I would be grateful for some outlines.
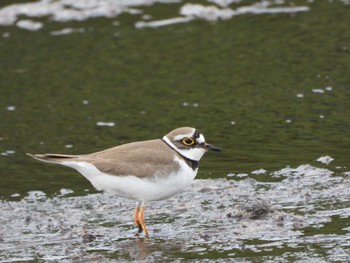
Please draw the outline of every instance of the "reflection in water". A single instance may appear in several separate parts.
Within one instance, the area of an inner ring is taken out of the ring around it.
[[[159,238],[155,237],[148,238],[138,238],[122,239],[114,240],[115,244],[115,250],[111,252],[109,258],[118,259],[124,258],[129,260],[142,261],[150,261],[161,260],[167,258],[172,255],[177,254],[181,254],[185,247],[185,243],[181,242],[177,242],[170,239]]]
[[[114,254],[113,252],[111,258],[119,259],[120,257],[125,258],[127,258],[138,261],[141,261],[145,259],[151,255],[152,253],[149,248],[149,240],[145,238],[130,238],[132,239],[128,239],[114,240],[117,244],[117,248]]]
[[[131,252],[133,251],[130,251],[130,255],[132,258],[132,254],[134,254],[134,259],[137,260],[143,260],[148,256],[150,255],[149,249],[148,245],[149,246],[147,242],[149,240],[146,238],[139,238],[135,239],[135,249],[134,253]]]

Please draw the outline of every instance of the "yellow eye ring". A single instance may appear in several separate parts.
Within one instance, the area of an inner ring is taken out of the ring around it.
[[[194,140],[191,138],[186,138],[182,140],[183,144],[187,146],[190,146],[194,144]]]

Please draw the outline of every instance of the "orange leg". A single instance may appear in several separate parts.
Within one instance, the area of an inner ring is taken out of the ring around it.
[[[134,222],[136,226],[137,226],[139,230],[138,232],[141,233],[143,230],[142,225],[140,221],[139,214],[140,216],[140,209],[139,205],[137,205],[134,216]]]
[[[135,235],[138,235],[143,232],[144,232],[146,237],[148,238],[149,237],[149,233],[148,232],[145,224],[144,219],[145,203],[143,202],[139,202],[137,205],[134,215],[134,222],[135,224],[138,228],[138,233]]]
[[[145,209],[144,205],[142,205],[139,218],[141,225],[142,228],[145,233],[145,235],[148,239],[149,235],[149,234],[146,227],[144,220],[144,213]],[[139,227],[139,231],[140,233],[140,229]]]

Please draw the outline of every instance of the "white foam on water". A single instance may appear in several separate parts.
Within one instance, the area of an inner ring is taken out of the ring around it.
[[[296,168],[291,168],[289,167],[283,168],[280,170],[273,172],[272,175],[274,177],[279,177],[283,176],[284,177],[292,175],[295,176],[299,176],[303,175],[306,176],[310,176],[322,174],[325,176],[331,176],[333,172],[327,169],[322,168],[314,167],[308,164],[304,164],[306,165],[301,165]]]
[[[179,23],[188,22],[195,19],[202,19],[208,21],[227,20],[239,15],[250,14],[258,14],[256,15],[265,14],[288,13],[306,12],[310,10],[310,8],[306,6],[294,7],[268,7],[269,3],[265,0],[264,2],[250,6],[246,6],[235,9],[228,8],[224,3],[217,4],[224,7],[224,9],[213,5],[207,6],[199,4],[186,3],[181,7],[180,12],[181,17],[177,17],[175,18],[148,22],[142,21],[137,22],[135,25],[136,28],[152,27],[153,28]]]
[[[8,106],[6,109],[9,111],[15,111],[16,109],[16,107],[14,106]]]
[[[58,36],[65,35],[73,33],[81,33],[85,32],[85,29],[83,28],[74,29],[72,28],[65,28],[60,30],[54,31],[53,30],[50,34],[54,36]],[[83,103],[85,104],[84,101]]]
[[[62,188],[61,190],[60,188],[59,196],[62,196],[74,193],[74,191],[70,189]]]
[[[249,175],[245,173],[238,173],[237,175],[236,173],[236,177],[243,178],[241,177],[246,177]]]
[[[21,20],[16,23],[17,27],[28,30],[32,31],[36,31],[42,28],[43,26],[44,25],[40,22],[36,22],[31,20],[25,19],[27,20]]]
[[[215,6],[205,6],[198,4],[192,4],[188,3],[181,7],[180,14],[186,17],[196,18],[200,18],[209,21],[215,21],[219,19],[226,20],[232,18],[236,13],[235,11],[229,8],[225,8],[221,9]]]
[[[57,22],[84,21],[88,19],[102,17],[113,18],[125,13],[133,15],[142,15],[144,12],[142,8],[156,3],[167,4],[181,3],[181,0],[107,0],[103,1],[97,0],[87,0],[83,1],[69,0],[41,0],[36,2],[12,4],[4,7],[0,9],[0,26],[16,25],[20,28],[33,31],[41,29],[44,23],[31,20],[29,18],[34,18],[48,17],[52,20]],[[234,9],[228,7],[232,4],[240,3],[240,0],[207,0],[211,3],[216,5],[208,5],[185,3],[180,9],[179,16],[162,20],[149,21],[151,16],[144,14],[141,21],[136,22],[135,28],[143,28],[148,27],[155,28],[180,23],[186,23],[198,18],[209,21],[226,20],[238,15],[251,14],[265,14],[305,12],[311,9],[307,6],[269,7],[273,4],[284,4],[283,1],[263,1],[252,5],[239,7]],[[72,33],[71,29],[50,33],[53,35],[58,35]],[[21,16],[28,17],[28,19],[18,20]]]
[[[151,28],[156,28],[170,25],[175,24],[188,22],[194,19],[190,18],[191,17],[176,17],[174,18],[167,19],[161,20],[148,22],[144,21],[140,21],[135,23],[135,28],[140,29],[148,27]]]
[[[322,94],[326,92],[322,89],[312,89],[313,94],[314,93],[318,93]]]
[[[262,169],[255,170],[250,173],[258,175],[261,174],[266,174],[267,171],[266,170],[261,168]]]
[[[0,153],[0,155],[5,156],[11,155],[15,154],[15,151],[13,150],[7,150],[4,152]]]
[[[323,163],[328,165],[329,164],[335,159],[327,155],[325,156],[323,156],[319,157],[316,161]]]
[[[226,7],[232,4],[236,4],[241,3],[242,0],[208,0],[208,2],[210,2],[222,7]]]
[[[115,126],[115,123],[113,122],[105,122],[99,121],[101,122],[97,122],[96,125],[99,126],[106,126],[111,127]]]
[[[144,11],[130,8],[136,6],[144,6],[151,5],[158,2],[166,4],[180,2],[177,0],[119,0],[107,0],[103,1],[97,0],[87,0],[83,1],[69,0],[41,0],[36,2],[12,4],[4,7],[0,9],[0,25],[5,26],[14,25],[17,21],[19,16],[36,17],[49,17],[53,20],[58,22],[79,21],[83,21],[90,18],[103,17],[115,17],[123,13],[138,14],[142,13]],[[22,22],[18,25],[29,30],[33,30],[39,27],[39,22]]]
[[[29,191],[27,196],[23,198],[28,202],[33,202],[38,200],[42,200],[46,199],[46,194],[42,191]]]

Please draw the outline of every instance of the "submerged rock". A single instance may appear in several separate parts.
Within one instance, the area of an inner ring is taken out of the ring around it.
[[[229,212],[228,217],[234,217],[241,220],[244,219],[251,219],[255,220],[258,219],[262,219],[271,214],[274,213],[274,210],[269,203],[262,201],[250,201],[252,202],[244,203],[240,204],[235,210],[236,211],[232,214],[230,213]]]

